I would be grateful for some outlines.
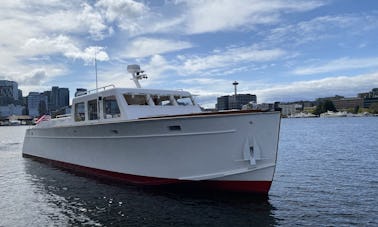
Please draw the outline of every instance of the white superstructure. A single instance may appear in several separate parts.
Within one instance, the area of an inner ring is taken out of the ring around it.
[[[138,184],[151,185],[182,183],[215,189],[263,193],[268,193],[274,174],[276,162],[280,122],[280,112],[233,111],[227,112],[204,113],[194,101],[190,93],[183,91],[161,90],[134,88],[117,88],[109,86],[84,93],[73,99],[72,115],[41,122],[33,128],[27,130],[23,148],[24,156],[54,163],[61,166]],[[138,80],[146,76],[135,65],[128,68],[138,86]]]

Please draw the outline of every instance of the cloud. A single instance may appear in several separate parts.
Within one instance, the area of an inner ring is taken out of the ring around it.
[[[344,41],[359,37],[363,38],[363,34],[367,34],[365,32],[377,30],[378,26],[378,17],[376,13],[366,14],[368,15],[355,13],[354,14],[336,15],[324,15],[316,17],[306,21],[300,21],[297,23],[275,27],[267,32],[260,32],[260,35],[266,36],[264,41],[265,45],[269,46],[282,44],[287,45],[300,45],[316,41],[335,38],[336,37],[342,37]]]
[[[96,40],[101,40],[108,34],[112,34],[112,29],[107,27],[107,25],[105,24],[103,16],[98,12],[94,10],[94,8],[90,5],[86,3],[83,3],[81,7],[83,8],[82,12],[77,17],[82,25],[85,25],[90,35]]]
[[[101,0],[96,3],[96,7],[100,7],[105,15],[106,19],[111,22],[115,21],[116,20],[121,21],[124,19],[133,18],[141,16],[147,13],[148,13],[149,9],[147,6],[140,2],[135,1],[131,0]]]
[[[77,50],[70,52],[65,53],[65,56],[70,57],[76,59],[81,59],[87,63],[88,64],[94,61],[95,58],[95,56],[97,61],[107,61],[110,59],[109,58],[108,54],[104,51],[104,47],[92,46],[85,48],[84,51],[77,51]]]
[[[200,33],[233,30],[240,28],[250,28],[256,25],[263,24],[270,24],[279,22],[281,14],[285,13],[307,11],[324,5],[321,1],[284,1],[276,0],[272,1],[244,0],[236,0],[232,1],[222,0],[210,1],[184,1],[188,8],[187,31],[190,34],[196,34]]]
[[[183,73],[188,74],[194,74],[207,73],[208,70],[216,69],[216,72],[219,73],[226,68],[231,69],[238,65],[243,63],[260,62],[266,62],[275,60],[285,54],[285,51],[281,49],[273,49],[263,50],[257,49],[252,46],[245,46],[241,47],[237,47],[229,48],[224,51],[220,53],[210,54],[206,56],[196,56],[182,57],[183,63]]]
[[[60,53],[69,58],[77,59],[81,59],[87,63],[94,60],[95,52],[97,56],[97,60],[102,61],[108,61],[109,59],[108,54],[105,52],[103,47],[93,47],[93,46],[85,48],[84,50],[80,50],[69,37],[60,35],[52,38],[51,37],[47,37],[36,39],[38,38],[32,38],[27,40],[23,47],[22,47],[24,51],[24,55],[34,56],[43,55],[48,55]]]
[[[158,84],[169,77],[188,76],[205,77],[203,76],[216,77],[249,71],[252,70],[257,70],[266,69],[271,62],[279,59],[287,53],[283,50],[279,49],[257,49],[254,45],[250,46],[229,47],[224,49],[216,49],[207,54],[201,55],[177,55],[176,58],[166,58],[159,54],[155,54],[150,58],[140,59],[135,62],[140,64],[146,72],[154,77],[154,82],[147,82],[147,84]],[[145,56],[154,52],[165,52],[164,45],[162,45],[157,42],[155,46],[150,48],[146,44],[145,48],[138,48],[141,50],[147,49],[147,52],[133,53],[129,52],[129,56]],[[156,50],[152,52],[152,48],[163,48],[160,50]],[[137,45],[133,44],[133,49],[138,50]],[[258,64],[266,62],[268,64],[262,66]],[[131,62],[123,62],[128,64]],[[138,46],[142,47],[143,45]]]
[[[37,71],[32,74],[34,75],[28,76],[21,82],[22,84],[28,86],[26,85],[31,85],[35,86],[37,85],[41,85],[43,81],[47,78],[46,72],[43,70],[37,70]]]
[[[44,7],[49,10],[44,12],[44,8],[36,8],[34,12],[26,11],[19,13],[24,14],[29,14],[33,15],[32,19],[28,18],[24,20],[25,25],[29,24],[35,26],[43,33],[48,34],[53,32],[64,33],[69,33],[72,35],[88,34],[91,39],[96,40],[101,40],[113,34],[113,29],[110,25],[106,25],[105,16],[100,13],[98,9],[95,8],[87,3],[79,1],[76,1],[72,4],[62,5],[59,9],[54,6]]]
[[[72,1],[67,2],[61,1],[35,1],[31,0],[26,3],[21,1],[14,1],[14,4],[6,3],[9,1],[2,2],[2,7],[0,10],[0,21],[7,21],[12,23],[16,23],[26,31],[33,31],[33,33],[28,33],[28,37],[20,36],[20,38],[28,38],[49,35],[52,33],[69,33],[72,35],[87,35],[95,40],[100,40],[112,34],[112,27],[106,24],[105,17],[98,9],[89,4],[84,1]],[[17,33],[25,34],[25,32],[21,30],[17,30]],[[5,26],[6,30],[13,28],[11,27]]]
[[[46,83],[53,78],[62,75],[67,74],[68,70],[64,65],[54,64],[35,64],[31,66],[29,65],[21,65],[17,68],[12,71],[6,71],[7,79],[13,80],[19,83],[19,89],[22,89],[24,95],[32,91],[37,91],[41,92],[50,88],[51,90],[51,86],[47,85]]]
[[[378,73],[371,73],[373,74],[368,74],[346,77],[347,76],[330,77],[318,80],[292,82],[287,84],[277,84],[273,85],[269,88],[256,89],[255,92],[260,100],[265,102],[282,101],[314,100],[320,97],[327,97],[336,95],[342,95],[348,97],[355,97],[357,93],[370,91],[373,88],[378,86]]]
[[[61,53],[73,52],[77,52],[79,51],[78,46],[77,48],[69,37],[62,35],[60,35],[56,37],[48,37],[48,36],[41,38],[31,38],[26,40],[24,45],[21,47],[25,56],[30,56]]]
[[[99,0],[95,6],[108,23],[112,23],[122,30],[127,32],[129,37],[158,33],[163,34],[194,34],[211,33],[221,31],[246,30],[250,30],[257,25],[275,24],[281,21],[282,15],[293,12],[302,12],[315,9],[324,5],[323,1],[312,0],[308,1],[289,1],[275,0],[267,2],[256,0],[238,0],[230,1],[224,0],[178,1],[165,1],[163,5],[155,3],[153,8],[149,4],[132,0]]]
[[[331,72],[355,69],[378,68],[378,58],[363,58],[357,59],[345,58],[341,58],[329,62],[324,64],[313,65],[309,66],[299,67],[293,70],[293,73],[299,75],[308,75],[324,73],[329,73]]]
[[[86,65],[89,61],[93,61],[93,49],[98,48],[98,60],[105,61],[109,59],[108,55],[105,51],[105,48],[90,45],[91,41],[100,39],[108,36],[110,27],[105,24],[105,20],[101,14],[93,7],[88,4],[84,1],[77,1],[67,2],[55,0],[50,0],[10,1],[4,0],[0,9],[0,26],[3,30],[0,34],[0,61],[2,62],[0,69],[3,75],[8,79],[17,81],[28,84],[36,81],[40,81],[42,86],[54,77],[61,76],[68,71],[62,63],[66,63],[64,58],[75,59],[81,59]],[[31,89],[34,87],[27,85],[20,85],[27,89]]]
[[[184,49],[191,48],[192,44],[188,42],[182,41],[178,41],[166,39],[139,38],[134,40],[127,46],[127,47],[124,54],[123,55],[128,58],[139,58],[144,57],[170,52],[176,51]]]
[[[122,30],[127,31],[129,36],[133,36],[138,35],[150,33],[149,29],[156,19],[155,18],[155,13],[151,12],[149,8],[146,4],[132,0],[99,0],[95,5],[101,13],[108,23],[112,23]]]

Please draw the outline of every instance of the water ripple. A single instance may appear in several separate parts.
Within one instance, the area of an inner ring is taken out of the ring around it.
[[[338,119],[283,119],[282,123],[277,168],[274,181],[268,198],[240,195],[157,190],[116,184],[82,176],[27,159],[21,157],[23,137],[26,127],[0,128],[0,196],[0,226],[79,226],[83,225],[96,226],[208,226],[378,226],[378,215],[376,211],[378,204],[378,140],[378,118],[342,118]]]

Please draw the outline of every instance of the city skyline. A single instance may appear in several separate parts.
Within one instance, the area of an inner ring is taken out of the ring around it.
[[[22,97],[26,97],[31,93],[38,93],[42,95],[46,95],[45,93],[49,91],[50,93],[54,88],[64,89],[68,89],[69,93],[69,102],[71,106],[72,97],[73,99],[76,95],[76,93],[80,91],[87,91],[87,89],[85,88],[74,88],[74,90],[70,90],[70,88],[60,87],[56,85],[51,85],[50,89],[46,88],[48,90],[38,91],[31,91],[27,94],[22,91],[22,89],[19,89],[19,84],[17,81],[1,80],[0,81],[16,82],[18,89],[18,91],[25,95],[22,95]],[[311,101],[315,101],[320,98],[321,99],[325,99],[334,97],[351,98],[357,97],[359,93],[368,93],[377,88],[372,87],[372,88],[365,90],[355,94],[351,94],[350,96],[345,96],[334,93],[333,94],[329,93],[331,95],[325,96],[314,97],[313,99],[305,99],[289,100],[274,101],[276,100],[267,103],[281,102],[283,103],[290,102]],[[233,96],[235,93],[235,87],[233,84],[233,92],[226,93],[219,95],[221,96],[216,97],[216,99],[223,96]],[[257,97],[256,94],[246,93],[244,93],[237,91],[237,94],[244,95],[252,95]],[[257,103],[263,103],[265,102],[261,102],[257,101]]]
[[[8,117],[14,115],[27,115],[36,117],[45,114],[59,115],[69,113],[70,105],[69,88],[61,88],[52,85],[51,90],[47,90],[42,92],[29,92],[27,96],[22,96],[22,90],[18,89],[18,85],[17,81],[0,80],[0,117]],[[254,108],[262,108],[262,110],[279,110],[276,108],[285,107],[282,112],[286,117],[290,111],[298,111],[298,108],[292,105],[300,104],[302,111],[306,102],[306,107],[310,107],[312,111],[316,108],[319,103],[323,103],[326,100],[331,101],[337,110],[345,110],[354,112],[358,112],[361,107],[361,111],[366,111],[368,108],[372,113],[377,112],[378,88],[374,88],[370,91],[365,91],[353,97],[347,97],[336,95],[332,97],[317,97],[316,100],[298,100],[290,102],[258,103],[256,95],[252,94],[243,94],[237,93],[236,86],[239,84],[235,81],[233,84],[235,89],[233,95],[217,96],[217,102],[213,109],[222,110],[239,109],[245,108],[251,108],[257,103],[258,105]],[[84,88],[78,88],[75,93],[84,91]]]
[[[44,114],[52,114],[56,115],[61,112],[66,112],[70,105],[69,89],[56,86],[52,86],[51,89],[40,92],[30,91],[27,95],[23,96],[22,90],[18,88],[18,83],[15,81],[4,80],[0,80],[0,118],[15,115],[15,116],[26,115],[37,117]]]
[[[76,88],[95,88],[94,54],[97,58],[99,87],[112,83],[119,87],[123,86],[134,87],[126,70],[127,64],[137,63],[147,72],[149,79],[141,82],[145,88],[172,89],[184,89],[198,95],[197,102],[206,107],[214,107],[218,96],[233,94],[233,81],[239,81],[238,92],[256,94],[259,102],[310,100],[335,95],[350,97],[378,86],[378,46],[375,38],[378,34],[378,3],[374,1],[355,2],[351,0],[273,1],[156,1],[110,0],[64,2],[49,0],[45,1],[4,1],[0,13],[0,23],[4,31],[1,36],[0,55],[1,67],[0,80],[10,80],[19,82],[19,87],[26,95],[31,91],[41,92],[53,86],[68,87],[72,98]],[[9,39],[9,34],[15,34],[13,39]]]

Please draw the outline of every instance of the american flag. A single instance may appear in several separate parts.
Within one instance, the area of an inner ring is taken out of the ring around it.
[[[42,116],[34,123],[38,124],[43,121],[48,121],[52,118],[51,117],[50,115],[44,115]]]

